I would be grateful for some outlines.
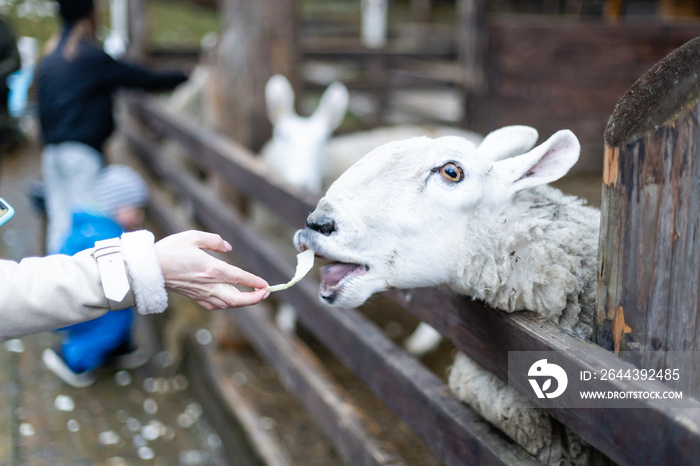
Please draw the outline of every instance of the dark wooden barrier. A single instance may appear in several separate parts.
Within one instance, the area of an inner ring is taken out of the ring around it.
[[[352,61],[364,66],[373,61],[382,63],[382,74],[362,77],[347,83],[352,90],[370,91],[383,95],[397,89],[457,89],[463,94],[463,121],[441,123],[456,124],[485,133],[499,127],[512,124],[528,124],[538,129],[544,137],[562,128],[570,128],[582,142],[582,157],[573,170],[579,172],[600,173],[602,169],[603,139],[605,124],[617,101],[638,78],[659,60],[689,40],[700,35],[700,21],[666,23],[653,20],[608,23],[598,19],[584,20],[543,15],[534,16],[485,14],[483,1],[460,2],[459,23],[450,40],[398,48],[392,45],[380,50],[368,50],[349,39],[302,40],[300,48],[303,60]],[[426,112],[418,112],[410,112],[430,120]],[[306,82],[305,87],[319,89],[319,85]]]
[[[415,431],[435,454],[447,464],[531,464],[535,460],[490,428],[468,407],[458,402],[438,378],[384,336],[378,327],[356,310],[331,308],[321,305],[317,297],[318,284],[306,279],[280,296],[295,306],[305,327],[363,381]],[[160,137],[175,138],[202,164],[222,175],[240,192],[266,204],[293,225],[301,227],[316,201],[277,179],[249,151],[214,133],[196,128],[181,117],[170,114],[155,99],[140,96],[126,100],[139,125],[125,127],[127,137],[139,158],[151,172],[171,186],[175,193],[193,206],[194,218],[207,230],[218,232],[236,245],[243,266],[271,282],[283,282],[293,274],[293,265],[288,263],[209,188],[180,166],[165,157],[140,128],[146,128]],[[600,347],[579,340],[547,321],[530,313],[506,314],[494,311],[465,297],[451,295],[432,289],[411,290],[411,300],[398,291],[388,294],[413,314],[437,328],[461,350],[503,379],[507,379],[508,351],[556,351],[564,356],[566,365],[576,371],[595,371],[601,368],[627,369],[633,366]],[[591,409],[547,408],[550,414],[579,433],[583,438],[616,462],[622,464],[693,464],[700,455],[700,409],[675,410],[664,400],[643,400],[637,409]],[[312,399],[306,405],[311,411],[333,413],[316,416],[348,464],[381,464],[368,431],[361,429],[362,423],[339,423],[345,402],[332,402],[322,388],[309,382],[310,372],[287,352],[269,350],[260,352],[286,377],[308,381],[287,385],[302,399]],[[273,327],[260,320],[260,316],[244,310],[237,314],[253,339],[274,341]],[[658,382],[612,380],[601,384],[601,390],[662,390],[665,386]],[[533,396],[530,387],[515,386],[528,396]],[[690,405],[700,408],[700,404],[691,400]]]
[[[625,357],[632,361],[641,361],[645,367],[670,368],[682,362],[683,388],[697,396],[700,391],[699,358],[691,356],[700,348],[700,292],[700,248],[697,244],[700,224],[700,79],[697,72],[700,61],[700,37],[676,50],[642,76],[616,106],[605,133],[605,165],[602,208],[603,214],[599,272],[601,283],[598,299],[599,344],[615,351],[627,351]],[[687,352],[674,358],[671,352]]]
[[[651,20],[608,23],[601,21],[582,21],[549,16],[526,17],[520,16],[495,16],[488,19],[488,34],[489,48],[484,65],[488,71],[488,96],[481,110],[486,112],[487,130],[510,124],[527,124],[537,128],[544,137],[562,128],[571,129],[582,142],[582,155],[574,170],[600,173],[602,169],[603,135],[606,123],[616,103],[633,83],[658,61],[678,47],[700,34],[700,23],[696,21],[665,23]]]

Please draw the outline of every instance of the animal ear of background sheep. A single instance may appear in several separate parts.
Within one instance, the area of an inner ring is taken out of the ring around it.
[[[294,106],[295,96],[292,86],[285,76],[277,74],[271,77],[266,84],[265,95],[268,117],[273,125],[277,123],[283,118],[291,116],[297,116]],[[341,82],[333,82],[327,88],[322,95],[318,105],[311,117],[323,120],[329,130],[329,134],[342,123],[349,104],[349,94],[347,89]]]
[[[326,162],[326,144],[332,133],[342,122],[349,104],[349,94],[347,89],[342,83],[336,82],[329,85],[322,95],[317,107],[309,117],[303,117],[297,114],[294,107],[295,95],[292,87],[287,78],[281,75],[273,75],[266,84],[265,94],[268,117],[273,125],[273,137],[261,150],[262,157],[271,166],[284,168],[281,173],[287,181],[296,186],[315,192],[321,192]]]
[[[533,310],[583,338],[590,338],[595,300],[596,260],[600,212],[579,200],[545,184],[564,176],[579,158],[580,145],[572,132],[563,129],[535,148],[538,133],[530,127],[506,127],[489,134],[478,147],[454,137],[433,139],[419,138],[389,143],[372,151],[336,180],[307,221],[307,228],[294,234],[297,249],[311,248],[337,264],[322,272],[321,298],[332,305],[357,307],[373,294],[384,289],[444,285],[461,294],[471,296],[505,312]],[[522,395],[461,352],[450,370],[448,384],[452,392],[542,462],[585,464],[590,452],[577,435],[553,420]],[[456,162],[465,173],[458,183],[445,179],[440,170],[448,161]],[[347,278],[338,276],[348,270]],[[324,222],[334,227],[324,228]]]

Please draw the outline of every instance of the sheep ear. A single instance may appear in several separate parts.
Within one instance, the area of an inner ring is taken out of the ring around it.
[[[538,133],[536,129],[528,126],[515,125],[501,128],[490,133],[483,139],[477,149],[477,153],[486,160],[497,161],[517,155],[523,154],[533,148],[538,138]]]
[[[514,192],[530,187],[545,184],[556,180],[565,175],[578,159],[580,151],[580,144],[573,132],[566,130],[560,130],[542,144],[536,147],[526,154],[499,161],[493,164],[493,171],[506,185],[510,185]]]
[[[330,131],[336,129],[342,122],[348,108],[349,102],[349,93],[345,85],[339,82],[334,82],[325,90],[320,100],[319,104],[312,117],[324,120]]]
[[[271,77],[266,84],[265,94],[268,118],[274,124],[284,117],[294,113],[294,102],[295,98],[293,89],[286,77],[276,74]]]

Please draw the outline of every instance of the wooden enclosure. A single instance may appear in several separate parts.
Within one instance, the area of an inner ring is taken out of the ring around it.
[[[580,170],[598,172],[603,168],[603,131],[616,102],[635,80],[666,54],[700,33],[700,24],[614,24],[548,17],[528,18],[487,15],[484,1],[460,0],[456,33],[441,35],[432,28],[409,48],[397,41],[380,50],[367,50],[348,38],[336,40],[300,34],[298,52],[301,61],[356,62],[367,72],[346,83],[352,92],[368,92],[387,104],[392,90],[453,88],[462,93],[464,109],[462,124],[483,131],[514,123],[533,125],[544,137],[565,126],[573,129],[584,145]],[[285,282],[293,273],[293,265],[283,259],[284,254],[257,233],[222,192],[234,191],[248,200],[263,203],[292,228],[300,228],[319,198],[293,188],[271,174],[249,149],[218,133],[200,128],[165,109],[157,100],[141,95],[125,97],[129,116],[121,126],[133,153],[162,192],[155,196],[150,216],[167,233],[194,226],[219,233],[237,246],[236,263],[272,282]],[[489,426],[469,407],[456,401],[440,378],[405,352],[359,310],[327,308],[317,301],[317,283],[307,279],[279,296],[294,305],[305,328],[405,422],[442,463],[453,465],[488,464],[535,464],[536,460]],[[599,322],[605,348],[580,340],[529,312],[504,315],[473,301],[432,289],[387,292],[384,298],[439,330],[452,344],[504,380],[508,380],[508,351],[555,351],[563,355],[567,366],[577,373],[605,368],[624,371],[635,366],[613,354],[613,335],[622,327],[622,342],[632,328],[626,303],[622,322],[609,312]],[[262,358],[274,367],[284,384],[310,412],[345,464],[408,464],[399,452],[387,449],[378,432],[392,427],[377,425],[370,410],[357,404],[301,338],[282,334],[272,322],[269,310],[241,309],[230,314]],[[696,464],[700,448],[700,401],[687,400],[692,409],[678,410],[663,400],[643,400],[635,409],[599,409],[545,408],[549,414],[576,432],[609,459],[620,464]],[[235,423],[241,431],[228,434],[232,456],[251,449],[252,463],[289,464],[289,460],[272,433],[264,431],[241,410],[240,393],[217,365],[217,352],[199,348],[194,352],[202,390],[217,395],[207,410],[225,432]],[[661,391],[666,386],[658,381],[615,380],[601,382],[605,390]],[[177,162],[161,149],[162,141],[173,141],[187,149],[191,160]],[[629,238],[621,235],[615,242],[608,236],[601,238],[602,249],[616,255]],[[317,90],[321,84],[307,80],[297,71],[300,89]],[[248,115],[249,130],[265,117],[258,111]],[[608,201],[607,212],[614,219],[621,201]],[[252,95],[259,95],[263,72],[258,72]],[[690,188],[680,211],[686,212],[694,191]],[[673,244],[681,256],[689,242]],[[537,403],[528,386],[518,388]],[[269,60],[262,68],[277,72]],[[689,277],[692,300],[698,297]],[[683,178],[692,186],[691,170]],[[226,185],[212,188],[210,179]],[[172,213],[189,212],[183,219]],[[372,124],[384,122],[380,115]]]
[[[603,215],[599,272],[601,283],[598,299],[598,344],[623,355],[625,359],[654,369],[682,368],[684,375],[683,386],[695,396],[700,395],[700,373],[698,361],[700,296],[698,292],[700,250],[696,246],[700,216],[697,204],[700,174],[700,129],[698,125],[700,86],[696,71],[700,56],[700,37],[676,50],[641,77],[617,105],[606,130],[605,170],[603,188]],[[693,355],[682,360],[673,354]]]
[[[156,201],[151,215],[169,232],[185,228],[190,224],[174,221],[179,203],[188,205],[193,216],[187,220],[206,230],[218,232],[235,244],[240,265],[275,282],[284,282],[293,273],[293,265],[280,258],[284,256],[252,230],[231,205],[224,202],[204,180],[162,153],[157,142],[162,138],[176,140],[185,147],[202,170],[219,173],[241,194],[264,203],[292,226],[301,226],[316,200],[279,181],[246,149],[212,132],[200,130],[178,116],[170,114],[155,99],[139,96],[126,100],[134,120],[122,126],[132,149],[153,177],[153,184],[167,187],[168,194],[155,199],[177,198],[175,205]],[[305,327],[397,413],[445,464],[531,464],[535,460],[486,425],[470,408],[456,401],[437,377],[385,336],[379,328],[356,310],[328,308],[318,303],[317,285],[308,279],[284,293],[283,298],[295,306]],[[490,310],[468,298],[449,295],[430,288],[405,292],[390,292],[389,297],[413,314],[437,328],[458,347],[501,378],[507,377],[508,351],[557,351],[565,356],[567,365],[577,371],[594,371],[601,367],[625,370],[633,366],[600,347],[579,340],[549,322],[529,313],[504,314]],[[403,464],[396,454],[388,455],[374,436],[370,415],[344,395],[342,388],[332,381],[301,340],[279,333],[268,314],[257,309],[243,309],[231,313],[261,354],[278,371],[288,389],[295,393],[317,420],[346,464]],[[580,434],[585,440],[619,464],[693,464],[700,453],[700,409],[674,410],[663,400],[644,400],[638,409],[594,409],[546,408],[550,414]],[[660,390],[661,382],[610,380],[604,388],[618,390]],[[216,371],[211,369],[209,391],[224,390],[222,381],[216,382]],[[215,356],[203,354],[209,366]],[[687,400],[699,409],[700,403]]]

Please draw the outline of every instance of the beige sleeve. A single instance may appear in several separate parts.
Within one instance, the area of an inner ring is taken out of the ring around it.
[[[95,318],[104,314],[109,308],[102,287],[96,261],[91,257],[89,249],[73,256],[55,255],[38,258],[27,258],[18,263],[0,259],[0,339],[6,339],[57,328]]]

